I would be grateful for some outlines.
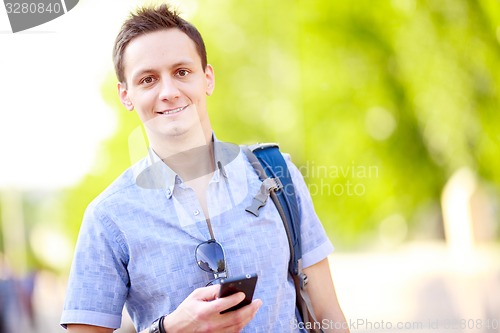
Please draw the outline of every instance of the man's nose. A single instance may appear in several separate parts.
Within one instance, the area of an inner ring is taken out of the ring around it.
[[[170,101],[179,97],[180,93],[177,84],[173,78],[169,77],[163,77],[161,83],[160,92],[160,96],[159,96],[161,100],[166,100]]]

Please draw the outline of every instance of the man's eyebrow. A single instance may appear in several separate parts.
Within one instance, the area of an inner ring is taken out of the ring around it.
[[[186,59],[184,60],[183,60],[173,64],[171,67],[174,68],[185,66],[191,66],[196,63],[195,62],[195,61],[190,59]]]
[[[132,79],[134,80],[139,77],[146,73],[156,72],[155,71],[154,69],[144,68],[146,69],[142,69],[132,75]]]

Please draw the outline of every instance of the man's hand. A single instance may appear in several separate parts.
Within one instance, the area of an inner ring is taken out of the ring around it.
[[[262,300],[256,299],[250,304],[235,311],[229,312],[221,315],[220,312],[241,302],[244,298],[244,293],[240,292],[224,298],[217,298],[220,287],[220,284],[207,287],[201,288],[195,290],[180,304],[178,308],[164,319],[164,327],[167,333],[172,333],[181,332],[185,333],[198,332],[211,332],[226,333],[239,332],[251,321],[262,304]],[[86,325],[68,325],[68,333],[112,333],[112,329],[101,327]],[[140,333],[145,333],[150,332],[148,328]]]
[[[240,292],[224,298],[217,298],[220,287],[220,284],[207,287],[201,288],[195,290],[180,304],[178,308],[164,319],[164,325],[166,332],[170,333],[181,332],[239,332],[251,321],[262,304],[262,300],[256,299],[250,304],[238,310],[222,314],[220,312],[241,302],[244,298],[244,293]]]

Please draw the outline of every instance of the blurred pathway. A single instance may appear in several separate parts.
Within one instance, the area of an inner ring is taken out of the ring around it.
[[[346,316],[350,322],[351,332],[454,332],[500,332],[500,246],[486,246],[475,250],[467,257],[457,258],[450,253],[444,243],[415,243],[406,245],[398,250],[384,253],[334,254],[331,260],[332,271],[336,284],[337,293]]]

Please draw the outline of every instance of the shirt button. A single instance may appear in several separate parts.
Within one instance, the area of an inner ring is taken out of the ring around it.
[[[196,210],[192,213],[196,216],[198,216],[200,213],[200,211],[198,210]]]

